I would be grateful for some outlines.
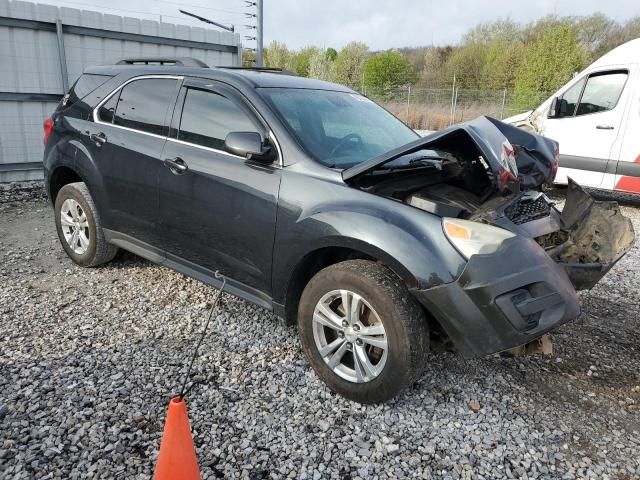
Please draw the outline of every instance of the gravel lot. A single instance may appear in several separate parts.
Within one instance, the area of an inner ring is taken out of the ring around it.
[[[417,384],[394,401],[380,406],[361,406],[333,395],[319,382],[302,356],[295,330],[265,311],[225,294],[212,332],[204,342],[194,370],[207,384],[195,387],[188,397],[189,413],[204,478],[479,478],[610,478],[620,480],[640,478],[640,249],[638,244],[592,292],[582,295],[585,309],[579,319],[553,333],[554,354],[549,357],[489,358],[468,363],[453,354],[430,355],[428,369]],[[0,477],[8,479],[37,478],[150,478],[161,435],[168,398],[177,391],[183,362],[201,329],[215,289],[123,252],[109,266],[93,269],[77,268],[64,254],[56,238],[51,209],[40,192],[0,192]],[[633,217],[636,231],[640,232],[640,209],[626,206],[624,212]],[[473,399],[481,404],[478,413],[468,407]]]

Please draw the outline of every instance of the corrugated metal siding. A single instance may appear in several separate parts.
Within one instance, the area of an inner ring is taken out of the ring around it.
[[[0,92],[63,94],[62,74],[60,64],[56,32],[0,26]],[[59,18],[63,24],[119,32],[148,35],[166,39],[181,39],[240,48],[240,35],[210,29],[145,20],[85,10],[19,1],[0,0],[0,17],[16,18],[46,22],[54,22]],[[237,53],[168,45],[161,45],[130,40],[121,40],[64,33],[64,43],[67,69],[70,86],[88,66],[114,63],[118,58],[144,56],[187,56],[201,59],[211,66],[237,65],[241,62]],[[51,102],[15,101],[0,101],[0,182],[24,180],[28,175],[24,172],[3,173],[1,164],[37,162],[42,161],[42,122],[57,105]]]
[[[43,150],[42,138],[43,134],[43,121],[56,108],[56,103],[44,102],[0,102],[0,163],[13,163],[36,162],[42,160]]]

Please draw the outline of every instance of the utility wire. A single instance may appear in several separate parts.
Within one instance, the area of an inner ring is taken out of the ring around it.
[[[197,23],[185,18],[185,17],[156,12],[134,10],[122,8],[100,6],[71,0],[56,0],[61,3],[65,3],[94,9],[109,10],[118,12],[122,12],[140,14],[150,16],[155,16],[179,19],[184,21],[189,20],[190,25]],[[233,20],[226,17],[219,19],[222,21],[232,23],[238,19]],[[233,15],[245,15],[245,12],[238,12]]]
[[[185,7],[191,7],[203,9],[220,12],[234,14],[241,15],[245,12],[210,7],[203,6],[201,5],[184,3],[180,2],[178,6]],[[155,0],[156,2],[160,2],[168,4],[175,6],[177,3],[176,1],[166,0]]]
[[[193,364],[197,356],[199,347],[204,339],[210,322],[214,312],[219,302],[222,293],[226,285],[226,276],[221,275],[217,270],[214,275],[216,279],[222,278],[222,284],[212,305],[206,322],[202,332],[192,354],[187,370],[183,379],[183,382],[180,391],[179,398],[183,399],[186,394],[191,388],[193,384],[186,390],[185,390],[187,382],[189,378]]]

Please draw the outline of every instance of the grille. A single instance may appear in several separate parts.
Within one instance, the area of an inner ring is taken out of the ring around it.
[[[505,215],[514,223],[519,225],[534,220],[548,216],[550,213],[550,207],[542,194],[535,199],[527,198],[523,198],[519,200],[505,209]]]

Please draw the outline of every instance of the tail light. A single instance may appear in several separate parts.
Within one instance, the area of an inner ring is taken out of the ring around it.
[[[54,125],[54,123],[51,117],[49,117],[44,121],[43,125],[44,133],[43,139],[43,143],[45,146],[50,136],[53,131]]]

